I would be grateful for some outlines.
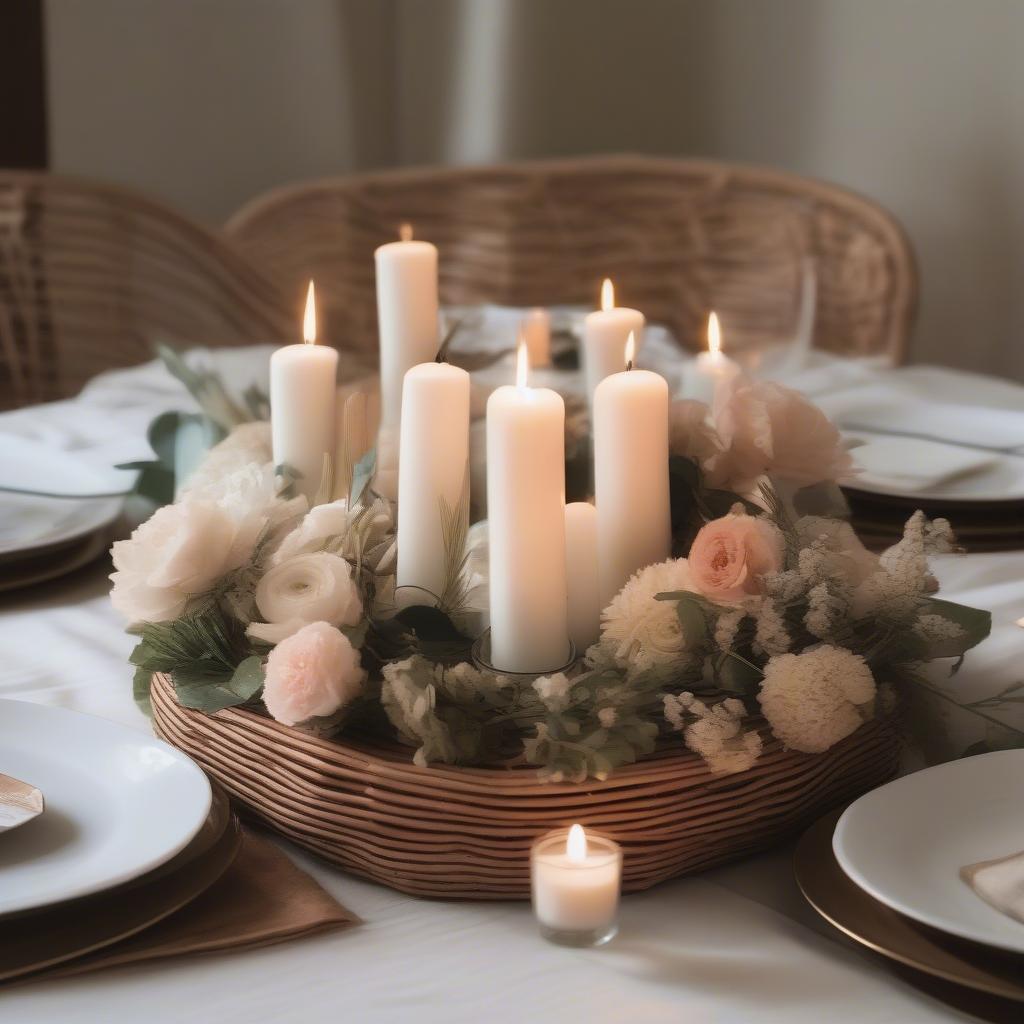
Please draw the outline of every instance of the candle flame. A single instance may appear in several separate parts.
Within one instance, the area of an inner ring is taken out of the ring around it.
[[[719,320],[716,313],[713,311],[709,314],[707,332],[708,349],[713,358],[718,358],[721,353],[721,334]]]
[[[303,322],[303,337],[306,344],[316,344],[317,330],[316,315],[314,282],[310,280],[307,293]]]
[[[405,222],[399,226],[399,236],[401,241],[406,242],[413,239],[413,228],[411,223]]]
[[[634,332],[630,330],[625,345],[625,364],[627,369],[631,369],[635,358],[635,339]]]
[[[607,311],[613,309],[615,305],[614,288],[613,284],[610,278],[604,278],[601,289],[601,307],[602,311]]]
[[[518,342],[516,368],[516,386],[522,388],[526,387],[527,383],[529,361],[528,358],[528,348],[524,337],[520,335]]]
[[[583,826],[579,824],[573,824],[569,831],[567,841],[567,857],[570,862],[580,864],[585,863],[587,856],[587,839]]]

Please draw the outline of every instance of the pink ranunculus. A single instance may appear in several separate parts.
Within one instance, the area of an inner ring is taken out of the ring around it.
[[[750,488],[759,476],[766,474],[803,486],[842,478],[852,470],[852,458],[843,447],[839,432],[821,410],[800,393],[773,382],[752,382],[739,378],[715,409],[714,422],[726,450],[709,464],[709,481],[716,486],[729,486],[738,492]]]
[[[776,572],[782,568],[784,556],[784,540],[778,528],[766,519],[741,513],[732,513],[707,524],[698,532],[690,550],[688,564],[694,588],[709,600],[724,604],[735,604],[761,592],[760,577],[767,573]]]
[[[366,676],[361,666],[359,653],[341,631],[325,622],[313,622],[276,645],[268,657],[266,668],[263,701],[273,718],[286,725],[296,725],[312,718],[330,716],[348,704],[359,694]]]

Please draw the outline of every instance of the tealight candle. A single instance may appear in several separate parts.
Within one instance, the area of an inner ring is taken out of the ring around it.
[[[700,353],[693,359],[683,364],[680,369],[681,381],[680,396],[713,405],[717,394],[742,372],[740,366],[722,351],[720,325],[716,312],[709,314],[707,330],[708,351]]]
[[[312,503],[319,497],[326,501],[331,499],[330,489],[321,490],[325,470],[334,457],[336,426],[336,383],[338,352],[333,347],[317,344],[314,286],[312,280],[308,288],[303,327],[304,344],[286,345],[273,353],[270,363],[270,396],[273,458],[275,466],[284,466],[296,475],[296,487]]]
[[[587,399],[591,403],[598,384],[606,377],[621,370],[624,364],[623,358],[626,341],[631,333],[634,338],[635,350],[638,354],[642,345],[645,319],[642,313],[634,309],[615,306],[614,289],[611,279],[604,279],[601,291],[601,309],[587,315],[584,321],[583,350],[583,362]]]
[[[554,943],[575,946],[597,946],[609,941],[617,933],[617,916],[622,870],[622,852],[619,845],[606,837],[586,833],[582,825],[576,824],[567,830],[563,829],[546,834],[534,843],[531,853],[531,882],[533,909],[543,935]]]

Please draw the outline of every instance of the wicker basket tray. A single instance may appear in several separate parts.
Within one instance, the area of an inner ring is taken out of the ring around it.
[[[739,775],[715,777],[698,757],[679,747],[616,771],[607,781],[582,784],[541,784],[533,767],[486,769],[414,766],[407,748],[357,741],[341,743],[308,736],[251,711],[231,708],[210,716],[180,707],[168,678],[157,675],[152,686],[154,721],[159,736],[191,755],[253,815],[273,829],[341,867],[407,893],[425,897],[515,899],[529,897],[528,850],[534,838],[550,829],[578,821],[614,837],[624,848],[624,890],[636,892],[673,877],[710,867],[772,845],[835,805],[885,781],[897,771],[899,733],[892,720],[875,720],[822,756],[785,751],[770,738],[756,767]]]

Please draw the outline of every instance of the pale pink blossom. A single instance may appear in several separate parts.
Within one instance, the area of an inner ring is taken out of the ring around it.
[[[341,631],[325,622],[313,622],[279,643],[271,652],[267,660],[263,698],[266,708],[274,719],[286,725],[295,725],[312,719],[331,715],[348,705],[360,692],[367,673],[361,667],[359,653]]]
[[[840,433],[820,409],[798,392],[773,382],[753,382],[738,378],[715,409],[715,426],[725,448],[723,453],[711,459],[708,466],[709,481],[716,486],[728,486],[740,492],[751,488],[760,476],[767,474],[800,486],[839,479],[849,474],[853,464],[850,455],[843,447]]]
[[[724,604],[737,604],[749,597],[760,594],[762,590],[761,576],[777,572],[782,568],[784,556],[784,540],[778,528],[766,519],[739,513],[731,513],[705,525],[697,534],[690,551],[688,565],[694,589],[710,600]]]

